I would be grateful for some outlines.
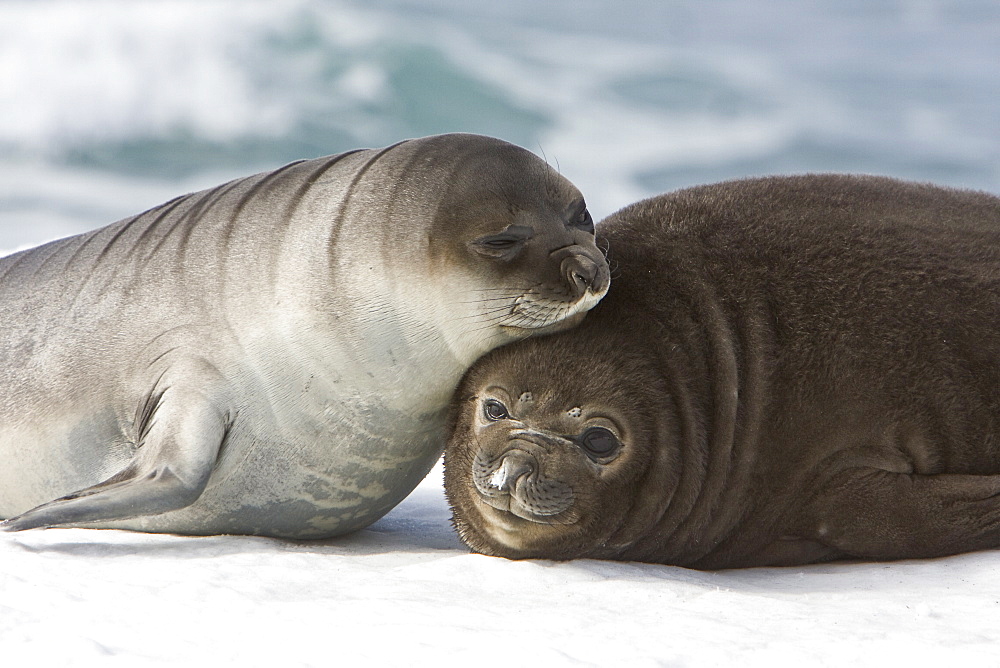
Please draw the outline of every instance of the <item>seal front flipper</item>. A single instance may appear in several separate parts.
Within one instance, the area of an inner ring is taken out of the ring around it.
[[[857,467],[843,470],[830,478],[806,509],[810,538],[855,557],[880,559],[929,558],[976,550],[1000,547],[1000,475],[973,475],[951,474],[925,475],[892,472],[871,467]]]
[[[229,414],[221,409],[203,392],[180,386],[169,386],[164,390],[150,395],[140,408],[136,425],[139,447],[131,462],[121,471],[105,481],[44,504],[0,524],[2,530],[13,531],[123,519],[158,514],[188,506],[197,500],[206,486],[230,423]]]

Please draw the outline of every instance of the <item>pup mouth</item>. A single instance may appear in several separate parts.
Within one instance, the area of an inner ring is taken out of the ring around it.
[[[571,512],[575,498],[572,488],[560,481],[542,475],[538,462],[531,453],[516,448],[507,451],[495,460],[486,461],[478,455],[473,462],[473,481],[480,499],[486,504],[493,508],[539,524],[561,524],[570,523],[576,519]]]
[[[478,491],[482,494],[489,497],[509,494],[515,489],[518,482],[522,477],[530,475],[539,469],[538,465],[533,455],[523,450],[509,450],[497,459],[491,462],[487,462],[477,457],[474,466],[474,480]]]

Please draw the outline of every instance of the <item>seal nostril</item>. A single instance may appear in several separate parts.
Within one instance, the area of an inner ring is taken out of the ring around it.
[[[592,288],[599,274],[599,266],[588,258],[581,256],[569,257],[563,262],[562,269],[574,297],[580,297]]]

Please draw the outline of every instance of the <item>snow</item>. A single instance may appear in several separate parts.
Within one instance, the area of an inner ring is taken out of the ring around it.
[[[438,467],[403,504],[370,528],[336,540],[302,542],[239,536],[190,537],[76,529],[55,529],[0,534],[0,656],[30,658],[33,666],[106,666],[116,656],[125,665],[427,666],[512,665],[632,666],[897,665],[996,665],[1000,657],[1000,572],[997,553],[987,552],[934,560],[703,572],[657,565],[592,561],[512,561],[469,553],[451,530]]]

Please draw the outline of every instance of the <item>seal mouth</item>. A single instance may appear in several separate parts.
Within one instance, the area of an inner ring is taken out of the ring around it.
[[[472,476],[474,485],[482,502],[496,510],[539,524],[571,524],[577,519],[573,510],[575,496],[571,487],[563,482],[544,476],[534,454],[520,448],[512,448],[493,460],[486,460],[479,454],[474,458]]]

